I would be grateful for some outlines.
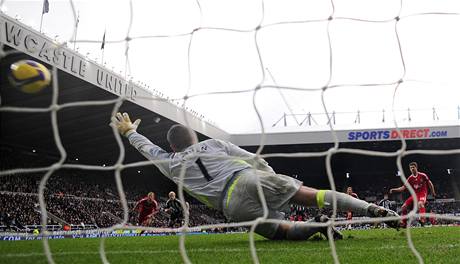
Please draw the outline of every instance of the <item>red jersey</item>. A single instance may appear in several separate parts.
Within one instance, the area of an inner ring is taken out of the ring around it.
[[[428,191],[428,182],[430,181],[428,177],[425,173],[418,172],[416,176],[412,175],[406,180],[415,191],[415,193],[420,194],[427,195]]]
[[[142,218],[151,214],[157,211],[158,209],[158,203],[154,200],[152,201],[148,198],[150,197],[145,197],[138,201],[136,208],[140,215],[140,218]]]
[[[352,192],[353,193],[346,193],[353,197],[357,199],[358,199],[358,195],[356,193]]]
[[[348,211],[346,214],[346,218],[347,220],[351,220],[353,216],[353,212],[352,211]],[[351,193],[346,193],[349,195],[357,199],[359,199],[357,194],[353,192]]]

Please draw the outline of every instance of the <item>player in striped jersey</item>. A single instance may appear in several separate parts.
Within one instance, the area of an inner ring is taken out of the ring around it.
[[[388,194],[384,194],[384,198],[378,202],[378,205],[387,209],[393,210],[393,208],[395,205],[395,201],[390,201],[388,197]]]
[[[396,202],[394,201],[390,201],[386,192],[384,195],[384,196],[385,197],[376,204],[386,209],[391,210],[395,210],[396,204]],[[384,222],[383,224],[384,228],[386,226]]]
[[[176,199],[176,195],[175,192],[171,191],[168,195],[169,199],[166,203],[165,210],[165,212],[169,213],[169,217],[170,217],[168,225],[171,228],[178,224],[179,226],[182,225],[183,215],[183,209],[180,200]]]

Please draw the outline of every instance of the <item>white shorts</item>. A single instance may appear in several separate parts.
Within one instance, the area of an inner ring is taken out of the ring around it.
[[[250,221],[263,216],[263,209],[259,197],[257,189],[257,181],[260,181],[268,209],[268,219],[284,219],[284,214],[281,212],[289,210],[289,203],[292,197],[295,195],[302,185],[302,182],[285,175],[250,169],[246,169],[236,174],[235,177],[223,197],[223,213],[230,221],[235,222]],[[257,225],[255,230],[259,234],[270,239],[274,237],[278,228],[279,224],[267,223]]]

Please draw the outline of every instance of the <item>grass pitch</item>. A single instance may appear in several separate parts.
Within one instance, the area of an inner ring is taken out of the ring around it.
[[[396,231],[392,229],[374,230],[344,231],[345,239],[336,242],[337,252],[341,263],[418,263],[408,246],[405,231]],[[182,263],[178,247],[178,236],[159,236],[157,237],[139,237],[107,238],[106,243],[107,258],[111,263]],[[252,263],[248,241],[248,234],[204,234],[187,236],[186,241],[187,253],[193,263]],[[331,251],[327,240],[314,240],[298,242],[284,241],[271,241],[256,235],[256,245],[260,263],[333,263]],[[426,263],[460,263],[460,227],[428,227],[411,229],[414,244]],[[55,263],[101,263],[99,256],[99,239],[81,239],[58,239],[49,241]],[[43,250],[41,241],[0,241],[0,263],[47,263]]]

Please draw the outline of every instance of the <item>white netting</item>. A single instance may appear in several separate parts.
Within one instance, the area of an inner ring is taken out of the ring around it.
[[[125,77],[132,73],[130,69],[130,45],[133,40],[172,38],[177,37],[188,37],[187,54],[187,73],[188,87],[183,95],[170,100],[183,101],[183,105],[187,105],[187,101],[193,98],[218,94],[252,93],[252,101],[253,109],[258,117],[261,137],[259,147],[256,153],[258,157],[264,158],[275,157],[326,157],[326,164],[327,176],[332,190],[336,189],[331,163],[332,155],[339,153],[345,153],[383,157],[397,157],[397,169],[403,173],[402,158],[414,154],[437,155],[460,154],[460,149],[442,150],[406,150],[406,143],[400,131],[401,146],[397,151],[388,152],[341,148],[329,114],[331,110],[326,107],[325,97],[326,91],[335,88],[379,86],[392,87],[393,93],[392,101],[393,105],[397,99],[398,89],[406,82],[417,82],[417,80],[406,79],[407,70],[401,37],[398,31],[401,21],[422,16],[436,16],[443,17],[454,16],[459,17],[460,13],[438,12],[418,12],[410,14],[401,15],[404,8],[404,1],[392,3],[398,11],[394,17],[389,18],[385,17],[372,20],[362,18],[359,13],[354,17],[344,17],[335,14],[335,6],[343,1],[331,1],[328,7],[330,11],[327,17],[318,17],[311,13],[312,19],[301,19],[272,23],[265,23],[264,19],[265,13],[264,7],[265,1],[258,2],[260,13],[257,19],[257,24],[254,28],[246,29],[224,27],[202,27],[201,23],[206,20],[201,2],[197,0],[195,4],[200,14],[200,25],[187,32],[169,34],[142,36],[131,36],[131,29],[135,14],[132,9],[136,2],[129,1],[128,21],[127,32],[124,38],[117,40],[107,40],[106,45],[121,43],[125,45],[124,72]],[[258,92],[271,89],[296,91],[306,93],[320,91],[321,95],[320,100],[326,116],[329,120],[328,124],[334,141],[334,146],[327,151],[319,152],[287,154],[283,153],[262,155],[266,137],[265,126],[256,99]],[[293,25],[314,23],[319,22],[326,23],[325,33],[327,37],[326,49],[329,59],[324,65],[328,69],[327,82],[314,87],[304,87],[273,85],[266,84],[266,80],[270,78],[266,73],[270,73],[264,62],[264,57],[259,46],[259,34],[262,29],[278,25]],[[202,31],[242,33],[251,33],[255,47],[255,52],[259,65],[261,75],[258,83],[253,89],[218,92],[191,93],[192,69],[191,58],[194,47],[193,43],[196,35]],[[333,43],[330,28],[331,23],[337,21],[352,21],[369,25],[394,24],[393,35],[399,54],[398,62],[394,67],[400,69],[400,74],[396,78],[378,83],[331,83],[334,76],[334,50],[339,44]],[[52,73],[53,79],[53,98],[49,107],[43,108],[12,107],[4,106],[0,107],[1,112],[19,112],[26,113],[49,112],[51,116],[54,140],[60,154],[60,160],[49,167],[35,168],[18,168],[0,172],[0,176],[22,173],[47,172],[41,180],[38,191],[41,214],[44,250],[49,263],[54,263],[52,252],[49,247],[47,236],[51,233],[46,230],[47,217],[44,191],[46,183],[55,170],[66,168],[74,168],[101,171],[114,171],[118,192],[123,210],[123,221],[119,224],[99,231],[112,231],[118,228],[129,229],[142,229],[148,231],[181,231],[180,240],[180,252],[184,263],[192,263],[188,257],[185,243],[186,233],[190,231],[188,210],[184,210],[185,214],[185,223],[180,229],[162,229],[127,225],[129,212],[121,177],[121,171],[129,168],[152,165],[152,161],[146,161],[127,164],[123,164],[125,149],[122,139],[114,128],[113,132],[120,150],[117,161],[113,166],[100,166],[69,164],[65,163],[67,155],[62,143],[58,127],[57,112],[68,107],[103,105],[113,105],[112,117],[127,98],[121,97],[115,100],[97,101],[86,101],[62,104],[58,104],[59,84],[57,68],[53,67]],[[251,254],[254,263],[259,263],[254,238],[254,229],[257,224],[263,222],[280,222],[276,220],[267,220],[268,211],[260,184],[257,185],[264,211],[264,216],[253,221],[239,223],[199,226],[198,229],[208,229],[220,227],[251,226],[249,238]],[[339,259],[332,236],[332,227],[351,223],[370,223],[381,222],[384,218],[365,219],[346,221],[336,221],[337,207],[334,197],[333,210],[333,217],[326,223],[310,223],[304,225],[317,226],[327,226],[331,253],[335,263],[339,263]],[[412,252],[417,258],[419,263],[423,263],[423,259],[413,244],[409,227],[406,232],[408,244]],[[105,250],[105,238],[100,239],[100,257],[103,263],[109,263]],[[179,200],[184,201],[183,182],[186,170],[182,170],[178,187]],[[77,26],[77,12],[74,4],[71,0],[70,5],[73,15],[73,25]],[[419,215],[415,207],[407,216],[409,223]],[[436,214],[437,219],[455,220],[459,221],[460,217],[456,217]],[[77,37],[76,43],[101,43],[101,40],[80,40]],[[158,97],[154,98],[148,97],[138,99],[166,101],[166,99]],[[76,39],[76,30],[74,30],[71,38],[67,41],[71,43]],[[415,193],[411,186],[406,186],[415,200]],[[398,129],[398,123],[393,111],[394,128]],[[184,110],[184,119],[187,126],[189,117]],[[6,52],[2,51],[2,57],[9,55],[13,52]],[[405,182],[406,176],[401,172],[401,181]],[[2,0],[0,7],[6,2]],[[158,161],[153,164],[168,161]],[[83,233],[92,231],[80,231]],[[184,209],[186,204],[182,203]]]

